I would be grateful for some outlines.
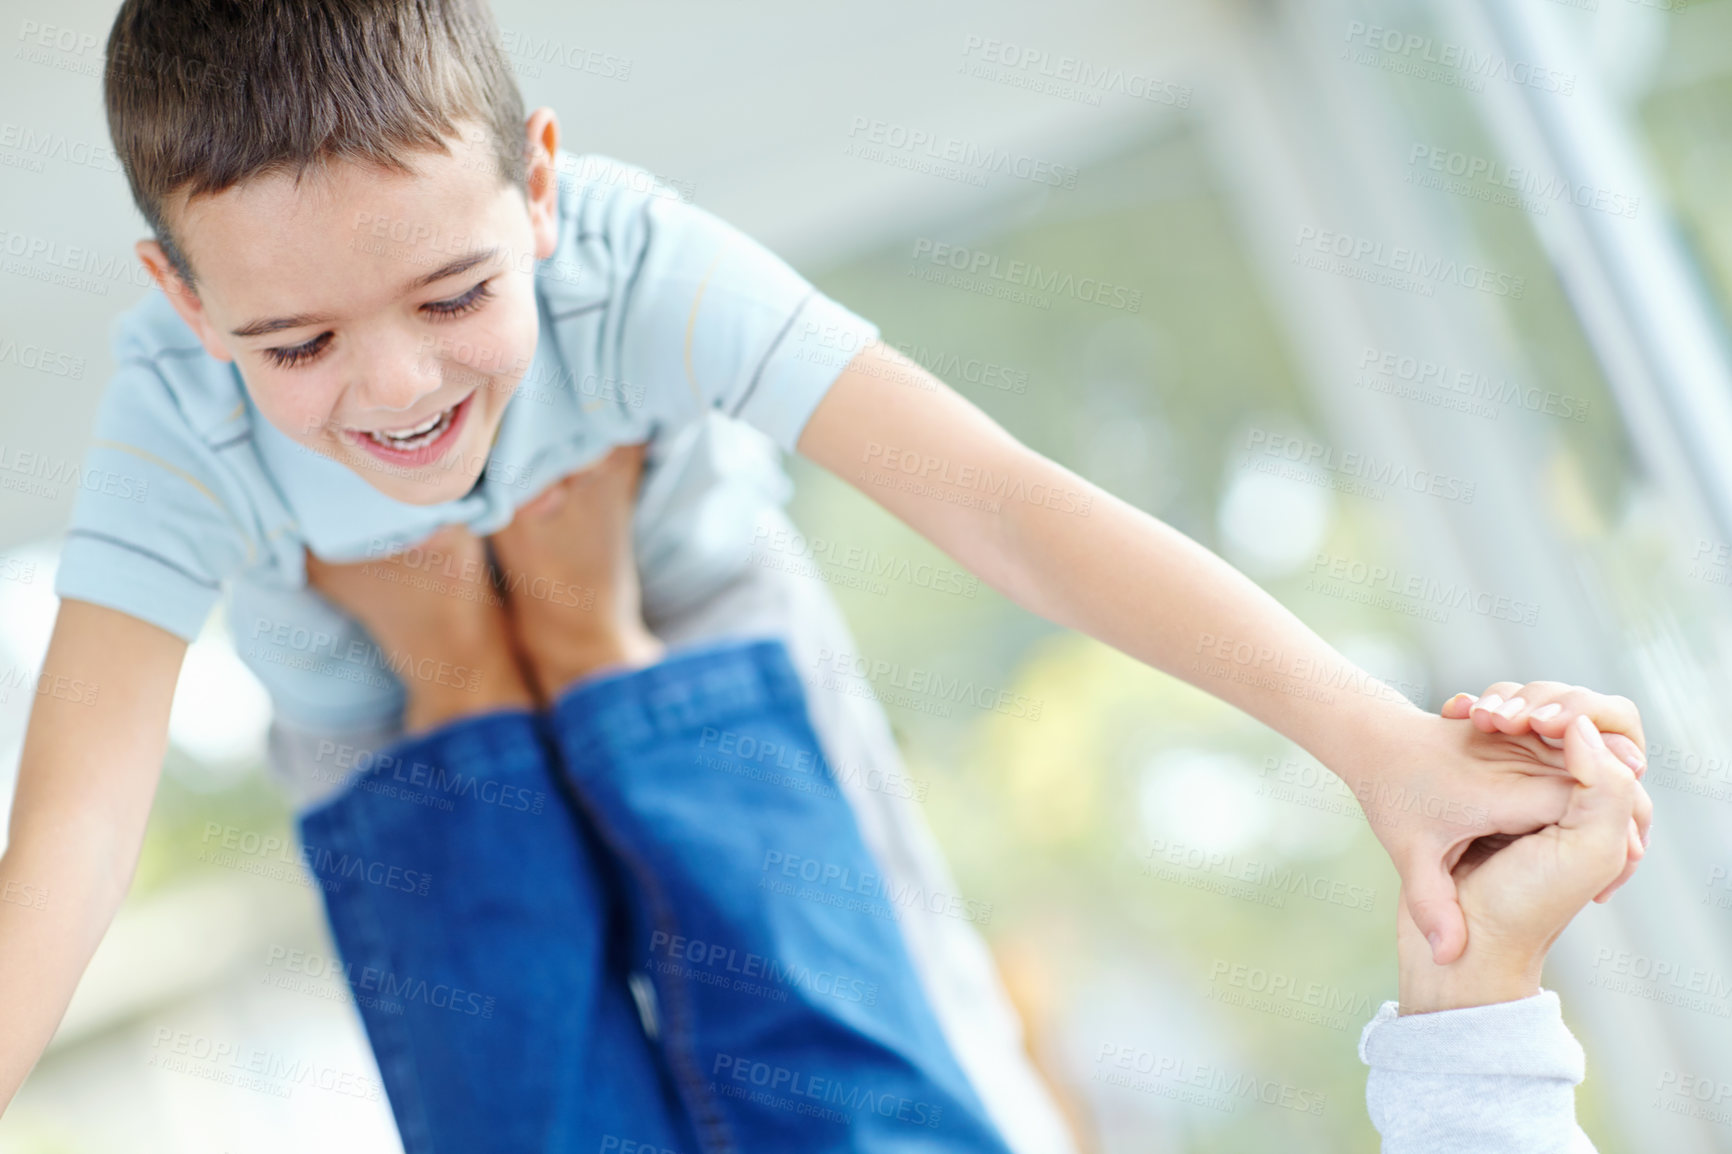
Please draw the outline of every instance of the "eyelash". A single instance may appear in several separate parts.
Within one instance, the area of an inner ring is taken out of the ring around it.
[[[492,292],[489,281],[484,281],[477,284],[467,292],[459,297],[443,301],[431,302],[423,307],[442,318],[463,315],[480,308],[492,298]]]
[[[443,320],[465,315],[479,309],[491,300],[493,295],[489,280],[477,284],[459,297],[429,303],[422,306],[429,314]],[[278,368],[294,368],[314,358],[328,345],[333,334],[326,332],[301,345],[285,348],[270,348],[263,350],[268,359]]]
[[[327,332],[302,345],[286,349],[276,348],[265,349],[264,353],[277,367],[290,368],[297,366],[317,355],[329,341],[331,334]]]

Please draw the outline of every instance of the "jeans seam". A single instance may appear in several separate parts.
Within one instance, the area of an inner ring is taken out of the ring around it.
[[[377,1044],[373,1046],[375,1059],[380,1064],[382,1077],[388,1064],[400,1086],[409,1090],[413,1100],[409,1103],[392,1102],[405,1154],[432,1154],[435,1149],[424,1107],[425,1095],[412,1044],[397,1028],[397,1021],[375,1015],[382,1032],[391,1042],[391,1053],[387,1061],[380,1061]],[[381,922],[371,896],[356,886],[347,894],[351,914],[349,927],[362,953],[375,961],[383,960],[385,952],[385,936],[377,932]],[[346,795],[321,810],[331,817],[329,833],[343,843],[345,852],[354,850],[354,825],[362,820],[360,813],[336,809],[352,798]],[[325,897],[328,917],[331,898],[341,892],[329,890],[321,880],[320,888]],[[357,1013],[361,1010],[351,977],[348,982]],[[307,824],[303,821],[303,845]],[[356,917],[357,905],[364,916]],[[389,1100],[388,1079],[386,1093]]]

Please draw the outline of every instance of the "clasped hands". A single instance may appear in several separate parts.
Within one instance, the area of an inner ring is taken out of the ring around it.
[[[1401,873],[1398,932],[1403,1014],[1507,1001],[1538,993],[1540,966],[1551,944],[1588,899],[1604,901],[1629,878],[1646,851],[1653,805],[1639,782],[1645,766],[1640,716],[1628,700],[1554,682],[1522,684],[1496,683],[1478,697],[1459,693],[1436,716],[1414,711],[1390,732],[1373,735],[1338,770],[1359,798],[1374,831]]]

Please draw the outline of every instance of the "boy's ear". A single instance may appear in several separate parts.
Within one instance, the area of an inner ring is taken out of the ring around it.
[[[526,122],[526,192],[535,243],[536,260],[544,260],[552,255],[557,241],[557,203],[559,183],[556,161],[560,135],[557,117],[553,109],[541,106],[532,112]]]
[[[206,352],[220,361],[232,361],[233,357],[219,341],[199,298],[193,290],[185,284],[157,241],[152,239],[138,241],[135,247],[135,253],[181,318],[198,337]]]

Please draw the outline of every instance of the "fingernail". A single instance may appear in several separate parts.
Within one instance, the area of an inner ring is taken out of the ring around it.
[[[1649,826],[1646,830],[1642,832],[1641,840],[1644,850],[1650,845],[1652,834],[1652,821],[1650,820]]]
[[[1527,704],[1524,698],[1518,696],[1505,701],[1496,712],[1505,719],[1513,719]]]
[[[1560,703],[1555,702],[1536,708],[1530,716],[1530,720],[1537,721],[1543,721],[1555,716],[1563,709]]]
[[[1634,772],[1640,773],[1647,767],[1644,755],[1631,743],[1625,748],[1621,748],[1616,755]]]
[[[1603,750],[1607,748],[1601,735],[1594,723],[1586,716],[1582,715],[1577,718],[1575,724],[1579,733],[1588,744],[1591,749]]]
[[[1441,944],[1441,934],[1435,931],[1427,935],[1427,940],[1434,955],[1440,950]]]
[[[1495,694],[1489,694],[1484,697],[1480,698],[1474,707],[1474,710],[1484,710],[1496,712],[1503,702],[1502,696]]]

